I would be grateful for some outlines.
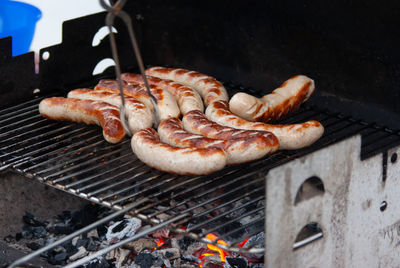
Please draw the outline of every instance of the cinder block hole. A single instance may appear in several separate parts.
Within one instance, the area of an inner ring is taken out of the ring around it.
[[[391,163],[395,163],[397,160],[397,153],[393,153],[391,156]]]
[[[387,206],[387,202],[386,201],[382,201],[380,205],[380,211],[382,212],[386,210]]]
[[[324,185],[321,179],[315,176],[314,176],[305,180],[297,192],[294,202],[295,205],[300,202],[306,200],[307,200],[319,195],[323,195],[325,191],[324,186]]]
[[[296,250],[309,244],[323,237],[323,232],[321,228],[318,223],[314,222],[310,222],[303,227],[297,235],[293,245],[293,250]]]

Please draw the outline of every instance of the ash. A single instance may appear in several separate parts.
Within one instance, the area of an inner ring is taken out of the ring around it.
[[[83,266],[89,268],[101,268],[118,267],[141,268],[171,267],[182,268],[200,267],[207,268],[215,267],[222,268],[262,267],[262,255],[251,254],[247,256],[234,253],[227,253],[226,261],[222,262],[216,251],[208,249],[207,245],[196,240],[169,231],[169,229],[161,228],[151,234],[125,244],[125,245],[91,261]],[[105,217],[113,212],[109,209],[95,205],[88,205],[77,211],[66,211],[50,219],[40,220],[33,215],[28,213],[23,217],[24,226],[20,233],[7,236],[4,240],[11,246],[26,253],[36,250]],[[92,254],[97,251],[130,237],[143,230],[150,227],[137,218],[126,216],[121,216],[106,224],[102,225],[67,242],[41,255],[49,264],[60,266],[66,265]],[[250,238],[244,247],[250,246],[254,243],[264,239],[265,234],[261,233]]]

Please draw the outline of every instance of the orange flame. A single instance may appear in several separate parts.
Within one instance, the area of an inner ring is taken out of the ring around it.
[[[219,256],[222,263],[226,262],[225,261],[225,257],[230,255],[230,254],[217,246],[211,244],[207,244],[207,248],[214,251],[218,252],[218,256]],[[214,234],[210,233],[206,235],[206,238],[212,241],[216,240],[217,238],[218,237]],[[217,254],[209,253],[205,253],[201,255],[201,259],[207,256],[215,255]],[[222,240],[217,240],[217,244],[226,245],[228,245],[229,244]],[[199,264],[200,267],[204,266],[203,265],[204,261]]]
[[[165,239],[160,238],[159,239],[155,239],[154,242],[156,243],[157,247],[155,249],[163,245],[165,241],[163,240]]]

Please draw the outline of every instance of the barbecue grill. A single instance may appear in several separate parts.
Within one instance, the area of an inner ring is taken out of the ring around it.
[[[127,4],[126,10],[135,18],[134,25],[146,64],[180,66],[213,75],[224,84],[231,96],[241,90],[260,97],[294,74],[305,73],[317,81],[317,95],[280,123],[293,123],[317,119],[326,128],[323,137],[311,146],[300,150],[281,151],[251,163],[231,166],[210,175],[194,177],[162,173],[143,164],[132,152],[128,138],[118,145],[107,144],[97,126],[47,120],[38,114],[38,103],[47,96],[65,96],[68,90],[79,87],[93,87],[99,79],[114,77],[110,68],[99,75],[91,76],[96,63],[111,56],[109,44],[105,38],[95,47],[92,38],[104,24],[105,12],[63,23],[63,44],[42,49],[39,55],[50,54],[48,59],[40,58],[39,74],[34,74],[33,53],[11,58],[11,38],[1,39],[0,46],[7,51],[2,59],[2,88],[8,89],[1,99],[4,104],[0,110],[0,169],[8,169],[66,192],[110,208],[140,218],[156,228],[165,227],[205,243],[218,244],[205,236],[212,232],[228,244],[218,246],[226,250],[246,254],[265,254],[265,263],[270,266],[334,265],[345,266],[369,262],[359,259],[363,252],[357,241],[371,244],[374,238],[384,236],[378,247],[386,264],[396,263],[392,255],[396,227],[395,204],[396,148],[400,143],[400,132],[394,130],[400,125],[392,119],[398,117],[399,107],[393,98],[381,98],[381,92],[375,88],[380,86],[391,96],[398,96],[398,68],[388,59],[376,59],[372,52],[379,53],[385,44],[371,42],[362,47],[357,39],[348,39],[345,45],[334,42],[348,37],[350,29],[337,30],[331,35],[324,31],[333,29],[331,23],[338,8],[334,6],[330,12],[310,18],[320,8],[317,3],[294,7],[286,3],[268,3],[254,2],[252,7],[242,4],[213,3],[216,8],[206,8],[204,3],[167,4],[161,1],[139,2]],[[117,41],[123,70],[137,72],[126,31],[117,21]],[[243,247],[237,246],[245,239],[263,233],[266,238]],[[366,5],[353,3],[361,12],[358,18],[361,22],[371,12]],[[366,228],[369,237],[361,239],[363,231],[344,231],[349,227],[356,228],[355,222]],[[376,67],[380,71],[377,78],[364,76]],[[16,73],[28,72],[25,82],[20,80]],[[369,261],[378,256],[367,245],[365,251],[373,253]],[[357,205],[368,200],[364,207],[365,215]],[[369,29],[376,32],[381,29],[379,24]],[[350,16],[344,16],[342,23],[350,22]],[[382,221],[370,218],[385,215]],[[344,249],[355,249],[349,256]],[[392,233],[391,243],[384,239]],[[342,82],[349,81],[352,91]],[[330,55],[334,50],[339,60]],[[371,89],[365,92],[364,85],[369,85]],[[365,221],[376,224],[374,229]],[[360,27],[360,37],[366,29]],[[341,71],[341,66],[353,64]],[[383,84],[384,77],[391,82]]]

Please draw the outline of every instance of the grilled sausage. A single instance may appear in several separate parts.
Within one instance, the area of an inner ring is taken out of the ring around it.
[[[183,115],[192,110],[197,110],[204,111],[204,106],[201,98],[197,91],[193,90],[192,88],[173,81],[159,78],[151,76],[147,76],[148,84],[156,86],[169,91],[176,99]],[[144,83],[143,78],[140,74],[124,73],[120,76],[125,82],[130,83]]]
[[[194,134],[184,130],[182,126],[182,122],[176,118],[172,118],[161,121],[158,128],[158,133],[162,142],[167,143],[173,146],[182,147],[211,148],[218,148],[223,149],[226,153],[228,165],[243,163],[255,160],[260,156],[252,151],[253,148],[241,139],[233,139],[225,140],[208,138],[199,134]],[[258,137],[253,136],[249,138],[257,141]]]
[[[194,148],[196,147],[183,148],[175,147],[165,143],[161,142],[157,133],[154,129],[150,128],[139,130],[134,134],[131,141],[132,150],[140,160],[146,164],[159,170],[171,173],[183,175],[200,175],[209,174],[223,168],[226,164],[226,157],[225,153],[222,149],[214,148]]]
[[[271,93],[264,96],[260,99],[245,93],[241,92],[234,95],[229,102],[229,107],[230,111],[244,119],[251,121],[256,121],[267,122],[281,119],[287,114],[297,109],[304,102],[309,98],[314,91],[315,87],[313,80],[303,75],[298,75],[289,79]]]
[[[103,135],[106,140],[111,143],[118,143],[124,138],[125,132],[120,120],[119,110],[116,106],[103,102],[88,100],[82,100],[74,98],[53,97],[51,98],[47,98],[42,100],[39,105],[39,112],[45,117],[54,120],[82,122],[88,124],[95,124],[100,125],[103,129]]]
[[[155,86],[150,86],[150,90],[152,94],[156,99],[159,112],[158,116],[160,121],[167,118],[180,116],[180,111],[176,101],[174,97],[167,91]],[[147,105],[151,101],[143,84],[124,84],[123,89],[125,95],[134,97],[143,102]],[[115,93],[119,93],[119,89],[117,81],[109,80],[101,80],[95,88],[97,90],[104,90]]]
[[[125,99],[126,115],[128,119],[129,129],[134,133],[139,130],[143,128],[147,128],[152,126],[153,122],[153,114],[151,110],[145,105],[141,102],[132,97],[126,96]],[[120,95],[120,94],[108,92],[107,91],[93,90],[84,88],[82,89],[77,89],[73,90],[68,93],[68,97],[71,98],[86,99],[98,101],[103,101],[116,106],[119,107],[123,104]]]
[[[242,143],[243,148],[248,148],[248,155],[249,161],[261,158],[266,155],[275,152],[279,147],[279,141],[272,133],[263,131],[247,130],[241,130],[223,126],[209,120],[206,117],[201,111],[191,111],[182,118],[183,128],[188,131],[193,133],[200,134],[209,138],[215,139],[228,140],[239,139]]]
[[[280,149],[299,149],[310,145],[320,138],[324,132],[324,127],[318,122],[313,120],[298,124],[284,125],[274,125],[257,122],[250,122],[239,117],[230,112],[228,107],[228,103],[224,101],[216,101],[209,105],[206,110],[206,115],[208,119],[224,126],[240,129],[268,131],[274,134],[279,139]]]
[[[130,96],[135,98],[143,103],[148,107],[153,110],[154,108],[149,96],[146,91],[143,87],[137,84],[128,85],[126,82],[122,81],[123,87],[123,91],[126,96]],[[98,82],[98,83],[94,88],[95,90],[99,90],[106,91],[113,93],[120,94],[119,86],[117,81],[115,80],[107,79],[103,79]]]
[[[214,78],[204,74],[194,71],[187,70],[183,69],[167,68],[163,67],[152,67],[146,70],[146,74],[152,76],[159,77],[159,78],[172,80],[182,84],[193,88],[200,94],[203,99],[206,107],[210,103],[217,100],[223,100],[228,101],[228,95],[226,90],[223,85]]]

